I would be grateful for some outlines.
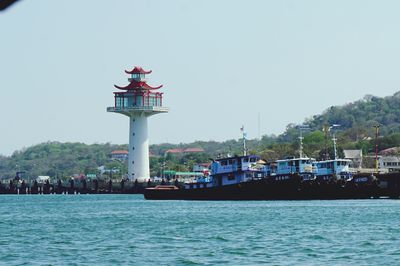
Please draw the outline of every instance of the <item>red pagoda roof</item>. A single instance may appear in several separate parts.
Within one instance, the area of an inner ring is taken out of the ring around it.
[[[128,85],[124,87],[119,87],[121,86],[114,85],[115,88],[123,90],[143,89],[152,90],[156,90],[162,87],[164,85],[161,85],[157,87],[152,87],[149,85],[144,81],[138,81],[132,80]]]
[[[153,70],[145,71],[143,68],[136,66],[130,71],[125,70],[125,73],[130,74],[150,74],[152,71]]]

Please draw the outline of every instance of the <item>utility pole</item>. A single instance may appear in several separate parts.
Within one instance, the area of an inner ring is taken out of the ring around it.
[[[378,124],[373,126],[375,129],[375,169],[377,174],[378,172],[379,167],[378,160],[378,138],[380,125]]]
[[[324,160],[328,160],[329,159],[328,152],[327,144],[328,140],[328,136],[329,126],[328,124],[324,124],[323,129],[325,139],[324,144],[324,158],[325,156]]]

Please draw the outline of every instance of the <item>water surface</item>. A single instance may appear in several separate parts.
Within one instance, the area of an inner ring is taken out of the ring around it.
[[[400,200],[346,200],[324,201],[145,201],[141,195],[1,195],[0,200],[0,265],[191,265],[350,265],[400,265]]]

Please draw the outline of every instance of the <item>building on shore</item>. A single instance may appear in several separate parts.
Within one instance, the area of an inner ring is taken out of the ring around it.
[[[388,172],[400,171],[400,157],[396,156],[380,156],[379,155],[378,160],[379,169],[387,169]]]
[[[360,169],[362,168],[363,158],[363,154],[361,149],[359,150],[343,150],[344,154],[344,158],[347,159],[351,160],[351,162],[350,167],[356,169]]]
[[[128,160],[129,154],[128,150],[115,150],[111,152],[111,159],[124,160]]]

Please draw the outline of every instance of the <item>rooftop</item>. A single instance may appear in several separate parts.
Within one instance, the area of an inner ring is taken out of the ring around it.
[[[110,153],[112,154],[128,154],[128,151],[126,150],[115,150]]]

